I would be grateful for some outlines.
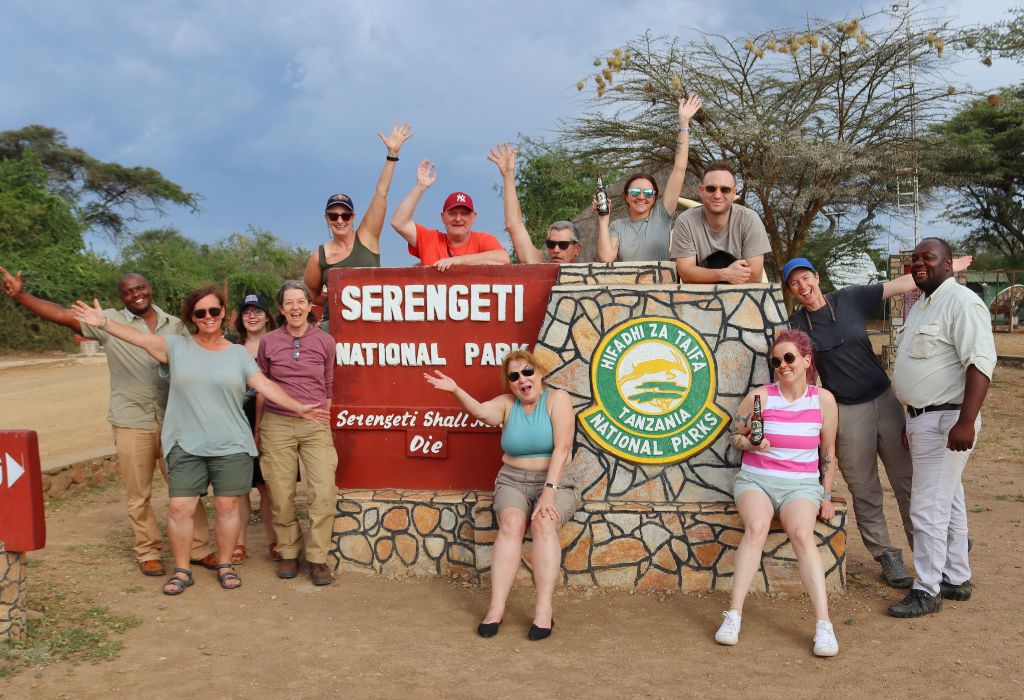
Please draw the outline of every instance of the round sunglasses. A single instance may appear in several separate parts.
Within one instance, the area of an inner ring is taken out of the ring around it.
[[[197,309],[192,312],[195,319],[205,319],[208,313],[211,318],[218,318],[223,310],[219,307],[212,307],[208,309]]]
[[[536,371],[534,368],[528,366],[517,372],[509,372],[506,377],[511,384],[519,380],[520,374],[524,377],[529,377],[534,375]]]
[[[790,352],[785,352],[781,358],[777,356],[772,356],[770,361],[773,368],[778,369],[784,362],[788,365],[793,365],[797,356]]]

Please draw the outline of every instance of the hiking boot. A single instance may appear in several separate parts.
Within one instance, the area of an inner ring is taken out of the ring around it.
[[[817,656],[822,657],[829,657],[836,656],[839,651],[839,646],[831,623],[820,619],[816,624],[813,653]]]
[[[277,576],[282,579],[295,579],[298,575],[298,558],[285,558],[278,563],[277,570]]]
[[[331,571],[326,564],[309,562],[308,564],[310,580],[315,585],[321,586],[330,584],[333,579]]]
[[[940,584],[940,594],[941,598],[957,601],[969,601],[972,594],[973,584],[970,580],[958,585],[951,584],[944,576]]]
[[[940,597],[931,595],[919,589],[911,589],[905,598],[899,603],[890,606],[888,610],[890,615],[899,618],[913,618],[939,612],[942,604]]]
[[[741,614],[734,610],[730,610],[723,613],[723,621],[715,636],[715,641],[724,645],[737,645],[741,624]]]
[[[888,585],[894,588],[909,588],[913,582],[913,577],[909,576],[905,568],[901,550],[889,550],[877,556],[876,559],[881,565],[882,569],[882,577]]]

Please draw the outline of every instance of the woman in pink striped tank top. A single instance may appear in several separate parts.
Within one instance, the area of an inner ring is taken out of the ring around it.
[[[838,652],[838,644],[829,618],[824,573],[814,534],[815,518],[830,519],[835,514],[831,499],[831,487],[835,470],[835,445],[838,411],[834,396],[828,391],[813,385],[816,377],[810,338],[802,331],[782,330],[771,348],[771,362],[777,382],[753,389],[741,403],[733,425],[732,446],[742,453],[741,468],[734,485],[734,497],[744,525],[744,534],[737,550],[731,605],[715,638],[720,644],[735,645],[738,641],[744,600],[759,568],[764,545],[774,516],[778,514],[798,560],[800,578],[813,604],[816,616],[814,654],[820,656],[835,656]],[[756,395],[760,400],[764,421],[764,439],[757,445],[752,444],[750,421]]]

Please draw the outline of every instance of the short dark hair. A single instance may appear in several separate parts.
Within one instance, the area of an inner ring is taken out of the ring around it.
[[[944,239],[937,237],[927,237],[922,239],[918,244],[919,245],[926,242],[936,242],[939,246],[943,253],[944,258],[952,258],[953,256],[952,250],[950,244]]]
[[[629,188],[633,182],[639,179],[646,179],[651,182],[655,193],[655,199],[660,195],[658,184],[653,175],[646,173],[634,173],[625,183],[623,189],[623,197],[627,196]]]
[[[227,310],[227,302],[222,288],[213,284],[207,284],[195,289],[188,294],[181,303],[180,312],[180,317],[181,323],[188,327],[191,331],[195,331],[196,327],[192,319],[195,307],[199,300],[207,296],[212,295],[216,297],[220,303],[222,311],[222,319]]]
[[[713,171],[724,171],[729,173],[735,181],[737,179],[735,170],[729,162],[722,160],[716,160],[708,163],[705,167],[704,172],[704,176]]]
[[[238,339],[239,343],[244,344],[248,339],[248,332],[243,322],[243,315],[245,308],[250,308],[247,306],[239,311],[235,319],[234,326]],[[277,326],[275,319],[269,312],[264,312],[267,320],[266,331],[274,330]],[[255,306],[253,303],[248,306]]]

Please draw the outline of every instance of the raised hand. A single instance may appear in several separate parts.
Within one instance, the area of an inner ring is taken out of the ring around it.
[[[23,288],[22,272],[20,271],[13,275],[0,265],[0,271],[3,275],[2,280],[3,290],[6,295],[12,298],[21,292]]]
[[[702,99],[697,95],[692,95],[686,98],[680,97],[678,113],[680,126],[688,126],[689,122],[702,105]]]
[[[388,155],[397,156],[403,144],[413,136],[410,125],[406,123],[399,125],[396,121],[392,128],[391,133],[386,136],[383,132],[378,132],[377,135],[387,148]]]
[[[431,187],[436,180],[436,174],[434,170],[435,164],[427,160],[423,160],[417,168],[417,184],[425,188],[425,189]]]
[[[958,273],[966,271],[969,268],[973,261],[973,256],[970,255],[954,258],[953,257],[952,266],[953,273]]]
[[[592,199],[592,209],[596,215],[600,218],[605,218],[610,217],[611,211],[611,206],[609,201],[608,213],[602,215],[598,210],[598,206],[597,202],[596,195]]]
[[[451,393],[456,392],[459,388],[455,381],[451,378],[445,375],[438,370],[434,370],[434,375],[423,373],[424,379],[434,387],[434,388]]]
[[[486,159],[496,164],[502,176],[515,173],[515,161],[518,151],[507,143],[502,144],[490,149]]]
[[[105,325],[106,319],[99,304],[97,299],[94,298],[92,307],[78,299],[71,307],[72,316],[80,323],[95,327],[100,327]]]

